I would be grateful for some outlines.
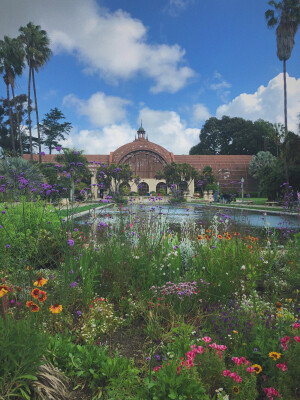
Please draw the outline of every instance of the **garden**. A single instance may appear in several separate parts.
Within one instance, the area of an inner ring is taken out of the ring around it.
[[[241,399],[246,400],[283,398],[287,400],[300,398],[300,320],[299,290],[300,284],[299,256],[300,234],[296,230],[247,229],[232,224],[226,216],[215,215],[206,226],[183,219],[178,225],[171,224],[153,200],[153,207],[146,212],[136,213],[131,205],[112,204],[99,213],[96,222],[89,216],[79,223],[74,216],[75,208],[62,209],[48,200],[55,188],[40,182],[38,190],[20,175],[13,187],[15,197],[8,196],[12,186],[1,176],[0,252],[0,399],[145,399],[153,400],[178,399]]]

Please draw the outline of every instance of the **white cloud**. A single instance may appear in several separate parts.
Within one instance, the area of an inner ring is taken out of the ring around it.
[[[263,119],[275,123],[284,123],[283,90],[283,74],[281,73],[271,80],[269,82],[267,86],[260,86],[254,94],[243,93],[232,100],[229,104],[225,104],[219,107],[216,112],[216,117],[220,119],[223,115],[227,115],[231,117],[240,117],[252,120]],[[298,79],[291,77],[287,74],[287,95],[288,117],[288,129],[297,133],[298,114],[300,110],[300,78]]]
[[[138,121],[143,120],[143,125],[149,137],[149,141],[154,142],[164,147],[169,151],[175,154],[187,154],[192,146],[199,141],[199,129],[193,128],[188,128],[185,121],[181,120],[180,115],[173,111],[168,111],[152,110],[146,107],[140,111],[140,112]]]
[[[225,80],[221,74],[217,71],[214,72],[212,83],[209,84],[209,88],[212,90],[216,91],[217,94],[220,99],[225,102],[227,98],[227,97],[230,93],[230,90],[228,90],[232,85]]]
[[[203,104],[198,103],[193,106],[193,117],[192,115],[193,122],[197,123],[205,121],[211,117],[211,115],[207,107]]]
[[[65,146],[71,148],[75,148],[79,150],[84,150],[84,154],[96,154],[109,155],[111,151],[115,150],[119,147],[134,140],[135,130],[131,128],[128,124],[122,124],[120,125],[111,125],[104,127],[101,129],[88,130],[88,129],[83,130],[79,130],[73,129],[70,135],[63,144]]]
[[[178,16],[180,12],[184,11],[190,4],[194,2],[194,0],[169,0],[169,2],[165,9],[170,15],[174,17]]]
[[[100,129],[86,129],[80,130],[74,129],[63,144],[65,146],[71,148],[75,148],[79,150],[84,150],[85,154],[108,154],[124,144],[132,142],[135,138],[136,132],[141,120],[148,136],[149,141],[156,143],[164,147],[169,151],[175,154],[187,154],[192,146],[199,141],[199,129],[191,128],[187,127],[185,121],[181,120],[179,115],[173,111],[168,111],[152,110],[146,107],[140,110],[140,112],[136,127],[132,128],[128,123],[116,124],[107,125]]]
[[[4,34],[16,35],[19,26],[26,25],[30,21],[43,27],[48,33],[51,40],[51,46],[55,53],[63,51],[74,55],[79,60],[89,73],[96,73],[110,81],[116,82],[120,79],[129,79],[136,75],[141,74],[153,80],[154,84],[150,91],[155,93],[166,91],[173,93],[185,86],[190,78],[196,75],[192,69],[184,65],[184,59],[185,51],[176,45],[147,44],[147,30],[141,21],[133,18],[127,13],[121,10],[113,12],[98,6],[96,0],[31,0],[26,2],[26,6],[20,7],[20,0],[2,0],[0,20],[0,39]]]
[[[72,94],[64,97],[63,101],[63,105],[75,107],[77,111],[80,115],[87,116],[93,125],[99,127],[116,123],[121,121],[125,119],[126,115],[126,109],[125,107],[131,104],[131,102],[120,97],[108,96],[101,92],[97,92],[91,96],[88,100],[81,100],[76,96]]]

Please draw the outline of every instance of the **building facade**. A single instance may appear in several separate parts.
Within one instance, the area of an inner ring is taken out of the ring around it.
[[[118,148],[108,155],[85,155],[89,164],[89,168],[92,173],[91,183],[92,195],[93,199],[99,197],[96,181],[96,172],[100,162],[108,165],[114,162],[116,165],[129,164],[134,176],[140,176],[140,182],[137,188],[136,184],[131,184],[131,190],[143,194],[151,192],[159,193],[166,190],[166,185],[164,180],[156,180],[155,176],[158,170],[162,170],[164,166],[172,162],[181,163],[188,163],[201,173],[204,167],[209,166],[211,167],[219,185],[221,191],[239,188],[241,179],[244,178],[244,192],[253,192],[257,191],[257,182],[249,175],[249,164],[252,158],[252,155],[175,155],[163,147],[148,140],[145,130],[141,125],[137,132],[135,140]],[[48,163],[55,162],[55,155],[42,155],[42,163]],[[194,182],[186,182],[186,190],[190,196],[194,194]],[[24,158],[30,160],[30,155],[24,155]],[[34,155],[34,160],[38,160],[38,155]]]

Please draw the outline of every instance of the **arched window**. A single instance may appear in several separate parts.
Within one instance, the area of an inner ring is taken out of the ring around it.
[[[156,186],[156,192],[157,194],[166,195],[167,193],[167,187],[166,183],[163,182],[159,182]]]
[[[124,183],[121,184],[119,188],[121,194],[124,195],[128,195],[130,192],[130,188],[129,184],[124,182]]]
[[[149,185],[145,182],[140,182],[138,185],[138,192],[140,196],[146,195],[149,191]]]

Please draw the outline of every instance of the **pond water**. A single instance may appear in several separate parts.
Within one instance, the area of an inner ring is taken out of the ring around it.
[[[141,220],[147,218],[159,218],[163,216],[171,227],[185,223],[197,223],[205,228],[209,227],[214,216],[217,215],[220,222],[224,223],[226,220],[230,230],[241,230],[241,228],[259,231],[266,230],[284,230],[288,232],[294,232],[300,230],[300,216],[286,215],[282,215],[269,212],[265,213],[258,211],[251,211],[233,208],[219,208],[196,204],[172,205],[141,205],[136,204],[132,205],[119,207],[115,206],[100,209],[95,211],[95,217],[85,217],[78,219],[78,223],[83,224],[97,224],[109,221],[113,224],[114,217],[121,216],[127,218],[136,218]]]

